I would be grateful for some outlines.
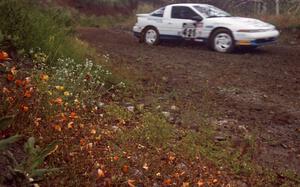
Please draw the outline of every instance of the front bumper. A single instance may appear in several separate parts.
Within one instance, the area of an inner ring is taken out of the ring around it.
[[[234,37],[236,41],[236,45],[245,46],[259,46],[271,44],[275,42],[279,36],[279,31],[275,30],[271,30],[266,32],[248,33],[242,33],[236,32],[234,33]]]
[[[133,28],[133,32],[134,36],[140,38],[142,30],[143,30],[143,28],[139,26],[135,25]]]

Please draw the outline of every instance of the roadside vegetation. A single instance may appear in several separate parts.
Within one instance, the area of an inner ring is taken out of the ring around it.
[[[199,117],[197,129],[185,128],[175,124],[172,115],[179,109],[174,105],[168,107],[169,112],[155,106],[148,106],[136,101],[135,97],[142,96],[143,89],[135,87],[133,83],[109,71],[110,56],[106,54],[99,54],[87,44],[77,38],[75,32],[76,26],[112,27],[112,20],[123,22],[121,17],[92,17],[75,13],[65,12],[63,8],[45,7],[33,0],[2,0],[0,4],[0,72],[1,100],[0,113],[0,164],[2,169],[0,180],[1,186],[27,186],[40,184],[50,186],[140,186],[219,186],[223,185],[240,186],[246,183],[258,186],[294,185],[299,184],[300,180],[294,173],[277,173],[257,165],[253,160],[253,149],[255,149],[255,138],[242,128],[238,131],[240,138],[246,142],[242,149],[237,149],[232,143],[217,135],[216,130],[220,122],[212,123],[208,118],[211,114],[199,114],[192,109],[186,111],[185,120],[192,118]],[[139,10],[149,10],[152,5],[144,4]]]

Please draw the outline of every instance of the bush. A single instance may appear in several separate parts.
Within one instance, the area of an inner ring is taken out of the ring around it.
[[[33,0],[3,0],[0,4],[0,10],[1,14],[0,19],[1,24],[0,26],[0,30],[3,36],[2,48],[8,47],[12,46],[20,52],[24,52],[28,53],[31,49],[40,49],[48,55],[50,60],[52,60],[62,56],[67,56],[76,59],[84,59],[84,50],[73,47],[76,42],[72,37],[73,30],[72,27],[73,23],[70,14],[66,13],[60,9],[49,7],[47,9],[39,5]]]

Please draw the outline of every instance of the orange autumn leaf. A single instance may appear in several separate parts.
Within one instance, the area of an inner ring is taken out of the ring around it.
[[[86,142],[83,138],[82,140],[81,138],[80,143],[81,146],[85,145]]]
[[[98,177],[105,177],[105,173],[104,172],[102,169],[98,169],[97,174],[98,172]]]
[[[217,179],[213,179],[213,183],[217,183],[219,181]]]
[[[26,90],[24,94],[24,97],[29,98],[32,96],[30,91]]]
[[[122,170],[124,173],[128,173],[129,169],[129,166],[128,165],[124,165],[122,168]]]
[[[13,81],[14,80],[14,76],[13,75],[9,73],[8,75],[7,73],[7,80],[9,81]]]
[[[77,119],[78,117],[76,113],[75,112],[71,112],[69,117],[72,119]]]
[[[62,105],[63,103],[63,99],[61,98],[55,98],[57,99],[53,100],[53,104],[54,103],[58,105]]]
[[[0,60],[9,60],[9,57],[8,53],[4,52],[5,51],[0,51]]]
[[[61,126],[57,124],[55,125],[53,125],[53,127],[56,131],[61,132],[62,130]]]
[[[114,161],[118,161],[119,159],[119,158],[116,154],[113,158]]]
[[[166,179],[163,181],[163,185],[166,186],[170,186],[172,184],[172,180],[170,179]]]
[[[74,122],[69,122],[67,126],[68,126],[68,130],[69,129],[75,128],[73,126]]]
[[[29,111],[29,107],[25,105],[22,105],[21,107],[21,111],[24,112],[28,112]]]
[[[24,81],[20,80],[16,80],[15,83],[17,87],[20,87],[24,85]]]
[[[187,182],[183,182],[183,183],[182,187],[189,187],[189,183]]]
[[[200,179],[197,183],[198,186],[201,187],[205,185],[205,183],[201,180]]]

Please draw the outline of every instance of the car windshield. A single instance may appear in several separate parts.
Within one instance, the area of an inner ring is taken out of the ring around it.
[[[220,9],[213,6],[202,6],[198,5],[193,7],[200,13],[207,18],[218,17],[228,17],[232,16],[228,13]]]

